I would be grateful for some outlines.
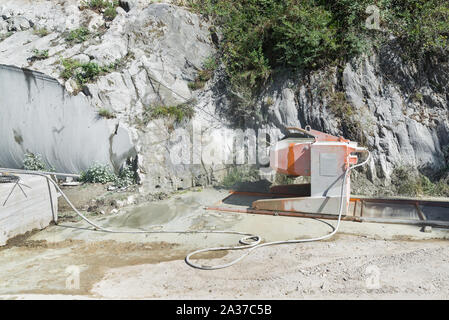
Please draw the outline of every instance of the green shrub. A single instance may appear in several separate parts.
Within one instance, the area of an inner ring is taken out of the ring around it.
[[[32,153],[28,152],[30,153],[26,153],[23,162],[23,166],[25,170],[38,171],[54,171],[54,167],[53,169],[52,167],[47,165],[43,160],[41,155]]]
[[[39,60],[43,60],[48,58],[49,56],[49,50],[43,50],[33,49],[32,51],[33,55],[29,58],[31,61]]]
[[[359,5],[353,5],[353,1],[343,1],[287,0],[283,1],[269,0],[245,0],[241,1],[221,0],[199,0],[192,3],[193,8],[200,12],[213,18],[216,24],[220,26],[224,36],[224,41],[221,46],[224,62],[228,73],[234,83],[255,85],[268,79],[274,68],[316,68],[326,64],[340,57],[348,56],[361,46],[362,37],[351,36],[357,30],[362,30],[362,20],[368,15],[364,14],[368,1],[355,1]]]
[[[35,29],[34,28],[33,34],[36,35],[40,36],[41,37],[47,36],[47,35],[51,33],[44,27],[45,28]]]
[[[396,193],[400,195],[409,196],[442,196],[449,197],[449,186],[447,181],[441,180],[433,182],[426,176],[422,174],[418,173],[414,173],[413,168],[406,166],[399,166],[394,169],[392,175],[392,184],[395,188]]]
[[[415,172],[411,168],[404,166],[401,167],[398,167],[393,170],[392,177],[392,183],[396,189],[396,193],[400,195],[413,196],[417,196],[423,194],[420,177],[412,173]]]
[[[109,183],[113,183],[114,186],[121,188],[127,187],[136,183],[135,174],[130,167],[126,163],[120,171],[117,176],[112,169],[108,165],[104,165],[97,163],[95,163],[85,171],[81,173],[80,181],[88,183],[100,183],[104,184]]]
[[[70,79],[74,74],[75,70],[78,68],[80,63],[78,61],[71,59],[62,59],[61,62],[63,69],[60,74],[61,77],[66,80]]]
[[[71,32],[66,33],[65,39],[67,42],[74,43],[81,43],[87,40],[90,33],[88,29],[84,27],[81,27],[76,29],[69,31]]]
[[[81,2],[80,10],[89,9],[99,12],[103,11],[103,15],[104,19],[108,21],[112,21],[116,16],[117,14],[115,9],[119,6],[119,2],[114,0],[113,1],[103,0],[86,0]]]
[[[294,184],[295,180],[295,177],[293,177],[283,174],[275,173],[274,185],[285,185]]]
[[[188,83],[189,90],[190,89],[194,91],[202,88],[203,88],[205,84],[203,81],[203,83],[196,81],[196,78],[195,81],[191,82]]]
[[[117,13],[115,7],[109,7],[107,8],[106,8],[103,15],[105,20],[107,21],[111,21],[116,17]]]
[[[188,85],[191,90],[195,90],[203,88],[206,82],[212,77],[213,73],[218,66],[218,62],[216,57],[214,56],[209,56],[204,62],[202,66],[202,70],[199,71],[196,78],[193,82],[188,83]]]
[[[421,57],[427,53],[436,54],[447,53],[449,49],[449,5],[448,1],[430,0],[382,0],[384,11],[383,17],[389,30],[400,39],[401,43],[404,47],[406,55],[412,57]]]
[[[246,182],[253,182],[258,180],[259,179],[259,175],[257,170],[251,167],[234,167],[236,166],[228,168],[227,174],[223,179],[221,183],[224,187],[229,188],[233,187],[234,186],[239,183]]]
[[[96,63],[92,62],[83,63],[76,60],[70,59],[63,59],[61,62],[63,69],[60,74],[63,79],[67,80],[73,77],[79,85],[83,85],[89,82],[91,82],[97,79],[97,77],[101,75],[111,71],[111,68],[108,66],[104,67],[100,66]]]
[[[101,73],[106,72],[109,70],[107,68],[103,68],[96,63],[92,62],[87,62],[89,63],[82,63],[80,66],[80,71],[77,73],[75,75],[77,81],[82,84],[92,81],[98,77]]]
[[[211,70],[211,71],[215,70],[218,66],[218,62],[216,57],[214,55],[207,57],[203,64],[203,69],[207,70]]]
[[[124,188],[134,184],[136,184],[136,176],[130,165],[125,164],[120,171],[115,182],[115,186],[119,187],[120,188]]]
[[[115,114],[109,110],[104,108],[103,108],[99,110],[98,113],[99,116],[104,118],[109,119],[115,118]]]
[[[85,0],[81,2],[81,9],[85,9],[88,8],[94,10],[98,10],[105,9],[112,6],[118,6],[118,1],[100,0]]]
[[[12,35],[14,33],[12,32],[8,32],[4,34],[0,34],[0,42],[6,39]]]
[[[154,119],[161,118],[174,118],[176,122],[180,122],[185,119],[189,119],[193,117],[194,113],[194,107],[192,101],[186,101],[188,102],[176,105],[169,106],[163,105],[158,105],[145,107],[142,116],[142,121],[145,126],[148,122]]]
[[[116,180],[116,176],[112,169],[109,166],[96,163],[95,164],[88,168],[87,170],[82,172],[81,175],[80,179],[82,182],[95,183],[100,183],[104,184],[109,182],[113,182]]]
[[[223,40],[220,46],[223,61],[231,81],[236,86],[250,86],[255,90],[269,78],[275,70],[290,69],[314,69],[333,63],[339,63],[379,45],[388,40],[390,33],[399,38],[408,52],[415,51],[422,54],[430,52],[447,51],[449,47],[449,5],[448,1],[430,0],[380,0],[374,2],[370,0],[286,0],[282,1],[272,0],[191,0],[190,4],[194,10],[211,18],[215,25],[219,26],[223,35]],[[366,13],[367,7],[373,4],[379,7],[381,16],[381,27],[388,32],[366,29],[365,22],[370,13]]]
[[[344,92],[337,91],[329,94],[329,100],[328,107],[335,116],[339,121],[345,135],[350,138],[357,139],[362,142],[364,138],[363,135],[363,131],[364,129],[359,119],[357,119],[356,111],[353,107],[347,100]]]

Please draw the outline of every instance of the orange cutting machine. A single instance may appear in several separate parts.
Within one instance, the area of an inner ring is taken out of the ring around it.
[[[366,148],[358,147],[356,143],[340,137],[334,136],[310,128],[307,125],[305,129],[293,127],[286,128],[291,131],[298,131],[308,136],[303,138],[289,138],[279,141],[270,151],[270,165],[276,172],[291,176],[310,176],[310,184],[283,185],[271,187],[271,193],[297,195],[298,197],[258,200],[253,203],[253,208],[262,210],[330,214],[339,214],[340,201],[344,201],[342,209],[344,215],[347,214],[350,195],[350,179],[349,174],[344,178],[350,165],[355,165],[359,159],[354,153],[368,152]]]

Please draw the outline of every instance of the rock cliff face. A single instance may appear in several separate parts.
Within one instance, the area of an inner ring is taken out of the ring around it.
[[[204,61],[216,52],[216,37],[212,37],[209,23],[186,8],[167,3],[130,2],[130,11],[116,8],[117,16],[111,21],[105,21],[101,12],[86,9],[80,10],[78,1],[0,1],[0,43],[0,64],[39,71],[56,80],[66,92],[83,103],[75,103],[69,108],[91,108],[92,112],[79,112],[81,119],[85,114],[85,126],[89,127],[93,116],[104,108],[116,117],[108,120],[97,116],[97,122],[113,128],[122,128],[120,141],[129,141],[129,146],[122,142],[112,161],[110,156],[111,140],[107,130],[93,139],[83,138],[84,144],[73,145],[74,153],[59,153],[53,139],[61,139],[60,132],[47,133],[55,138],[48,140],[48,145],[22,141],[26,148],[18,148],[11,132],[19,130],[24,140],[37,124],[18,122],[4,136],[8,143],[0,143],[0,165],[18,165],[25,151],[43,154],[45,159],[57,169],[75,171],[86,169],[88,162],[108,162],[117,167],[128,157],[137,160],[143,186],[148,191],[169,190],[213,182],[223,176],[225,166],[253,149],[234,148],[245,142],[259,142],[256,149],[257,159],[250,158],[249,163],[265,164],[266,133],[270,133],[272,143],[287,126],[311,126],[316,129],[345,136],[361,142],[372,150],[373,157],[368,169],[358,174],[360,190],[372,194],[370,183],[387,186],[394,168],[405,165],[434,172],[444,167],[448,161],[449,131],[449,64],[447,60],[423,62],[419,65],[410,64],[401,58],[401,51],[392,39],[391,44],[374,54],[356,59],[342,68],[330,68],[309,74],[286,74],[278,76],[252,106],[254,110],[242,121],[234,116],[234,98],[220,68],[201,90],[193,90],[189,85],[203,68]],[[92,62],[104,67],[115,63],[115,68],[103,73],[94,81],[81,85],[72,79],[66,81],[61,78],[61,59],[68,58],[85,63]],[[147,107],[159,105],[170,106],[187,102],[194,106],[195,113],[192,119],[179,121],[163,118],[142,122]],[[87,26],[90,35],[79,43],[67,42],[67,33],[82,26]],[[45,128],[61,128],[70,124],[70,117],[53,117]],[[1,99],[0,112],[2,118],[18,107],[17,102]],[[241,143],[231,140],[238,122],[245,135]],[[42,100],[49,92],[37,89],[33,94]],[[6,86],[0,85],[1,97],[11,94]],[[90,153],[80,162],[74,154]],[[36,58],[36,53],[48,50],[46,57]],[[61,165],[70,162],[78,164],[74,166]],[[29,112],[45,112],[29,108]],[[61,99],[61,108],[67,108]],[[80,126],[77,134],[86,128]]]
[[[78,172],[87,168],[90,162],[113,164],[117,169],[125,156],[137,158],[144,184],[150,189],[170,189],[189,186],[193,183],[190,171],[170,165],[166,149],[173,143],[170,138],[173,125],[180,126],[163,119],[156,120],[144,125],[138,123],[145,106],[156,105],[176,105],[196,98],[187,85],[194,79],[204,60],[214,52],[215,48],[211,40],[208,25],[197,16],[182,8],[167,4],[142,5],[135,3],[127,14],[122,8],[117,7],[117,15],[112,22],[105,21],[102,14],[88,9],[79,10],[80,1],[2,1],[0,5],[0,33],[4,39],[0,44],[0,64],[38,71],[46,75],[47,82],[58,81],[61,94],[53,94],[42,85],[28,88],[26,74],[34,74],[25,70],[23,75],[16,75],[17,85],[7,81],[10,68],[4,67],[0,72],[4,73],[1,95],[6,97],[0,105],[6,140],[2,144],[2,165],[20,166],[26,152],[38,153],[57,170]],[[119,66],[110,72],[103,74],[94,82],[81,86],[72,79],[66,81],[59,76],[63,68],[61,64],[62,59],[71,59],[84,63],[91,62],[103,66],[115,63]],[[86,25],[90,36],[80,43],[67,42],[67,33]],[[129,139],[134,147],[114,149],[113,142],[125,142]],[[105,120],[97,114],[102,108],[107,110],[116,118]],[[32,94],[35,101],[27,106],[17,96],[25,97]],[[45,59],[32,59],[34,51],[47,52]],[[62,152],[61,144],[54,142],[63,140],[71,152]],[[16,142],[13,132],[21,132],[21,145]],[[74,122],[78,123],[74,130],[55,131],[54,128],[74,128]],[[117,127],[121,138],[111,139]],[[23,121],[24,112],[31,121]],[[61,115],[53,109],[59,106]],[[45,118],[45,123],[33,120]],[[85,105],[89,105],[92,111],[85,110]],[[38,34],[38,30],[45,30],[45,34]],[[36,101],[42,102],[36,108]],[[45,105],[46,99],[52,102]],[[12,123],[10,118],[16,116]]]

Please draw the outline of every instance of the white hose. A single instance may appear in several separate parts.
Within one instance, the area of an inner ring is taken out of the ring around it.
[[[326,235],[319,237],[306,239],[292,240],[288,240],[276,241],[259,244],[257,243],[249,246],[243,247],[221,247],[201,249],[193,252],[187,255],[185,259],[186,263],[195,268],[207,270],[214,270],[228,267],[238,262],[244,258],[252,252],[252,251],[262,247],[275,245],[286,244],[309,242],[317,241],[326,239],[331,237],[338,231],[340,223],[343,210],[344,196],[345,183],[347,175],[351,170],[355,168],[363,165],[367,163],[371,155],[367,149],[368,157],[361,163],[347,168],[344,174],[342,183],[340,205],[339,209],[339,213],[336,226],[332,232]],[[246,248],[250,249],[241,256],[227,264],[214,266],[207,266],[197,265],[191,262],[190,259],[192,256],[198,253],[212,251],[231,250],[240,249],[244,249]]]
[[[209,230],[175,231],[157,231],[135,230],[114,230],[103,227],[93,222],[76,209],[76,208],[54,180],[50,178],[44,173],[24,170],[0,168],[0,171],[21,174],[37,175],[45,178],[52,183],[74,211],[78,215],[86,222],[94,227],[96,231],[100,231],[110,233],[143,234],[165,234],[169,233],[184,234],[204,233],[217,234],[232,234],[241,235],[245,236],[238,241],[243,245],[239,246],[218,247],[201,249],[188,254],[185,259],[185,262],[192,267],[205,270],[213,270],[225,268],[233,265],[240,261],[248,255],[254,250],[262,247],[274,245],[308,242],[323,240],[331,237],[337,232],[340,224],[344,200],[344,188],[347,175],[351,170],[367,163],[370,157],[369,150],[367,159],[361,163],[347,168],[344,174],[342,184],[340,205],[338,218],[336,226],[332,232],[326,235],[320,237],[307,239],[277,241],[269,242],[260,244],[261,240],[260,236],[242,232],[234,231],[213,231]],[[206,266],[194,264],[190,259],[194,255],[199,253],[213,251],[236,250],[242,250],[247,249],[249,250],[238,258],[226,264],[213,266]]]

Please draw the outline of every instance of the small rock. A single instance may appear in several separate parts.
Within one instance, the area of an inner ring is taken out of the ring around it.
[[[65,182],[61,184],[64,186],[77,186],[81,184],[80,182],[76,181],[73,181],[69,182]]]
[[[88,28],[90,32],[94,32],[100,28],[100,27],[104,25],[105,22],[102,16],[98,15],[94,15],[88,25]]]
[[[88,55],[84,54],[80,54],[73,56],[72,59],[80,62],[81,63],[88,63],[90,61],[90,57]]]
[[[113,214],[117,214],[118,212],[118,210],[117,209],[113,209],[113,211],[112,209],[110,213]]]
[[[8,24],[6,21],[2,20],[0,20],[0,34],[6,33],[7,32]]]
[[[94,204],[95,205],[92,205],[88,206],[87,211],[88,212],[95,212],[98,208],[98,206]]]
[[[29,29],[32,26],[29,20],[24,17],[18,16],[17,16],[9,19],[8,20],[8,31],[21,31]]]
[[[109,191],[113,191],[117,189],[118,188],[114,186],[110,186],[106,189]]]
[[[425,226],[420,230],[423,232],[427,233],[431,233],[432,231],[432,227],[430,226]]]
[[[78,90],[78,85],[74,79],[70,79],[65,82],[65,87],[67,91],[67,92],[72,93]]]
[[[127,12],[121,7],[117,7],[116,9],[117,15],[126,15]]]

